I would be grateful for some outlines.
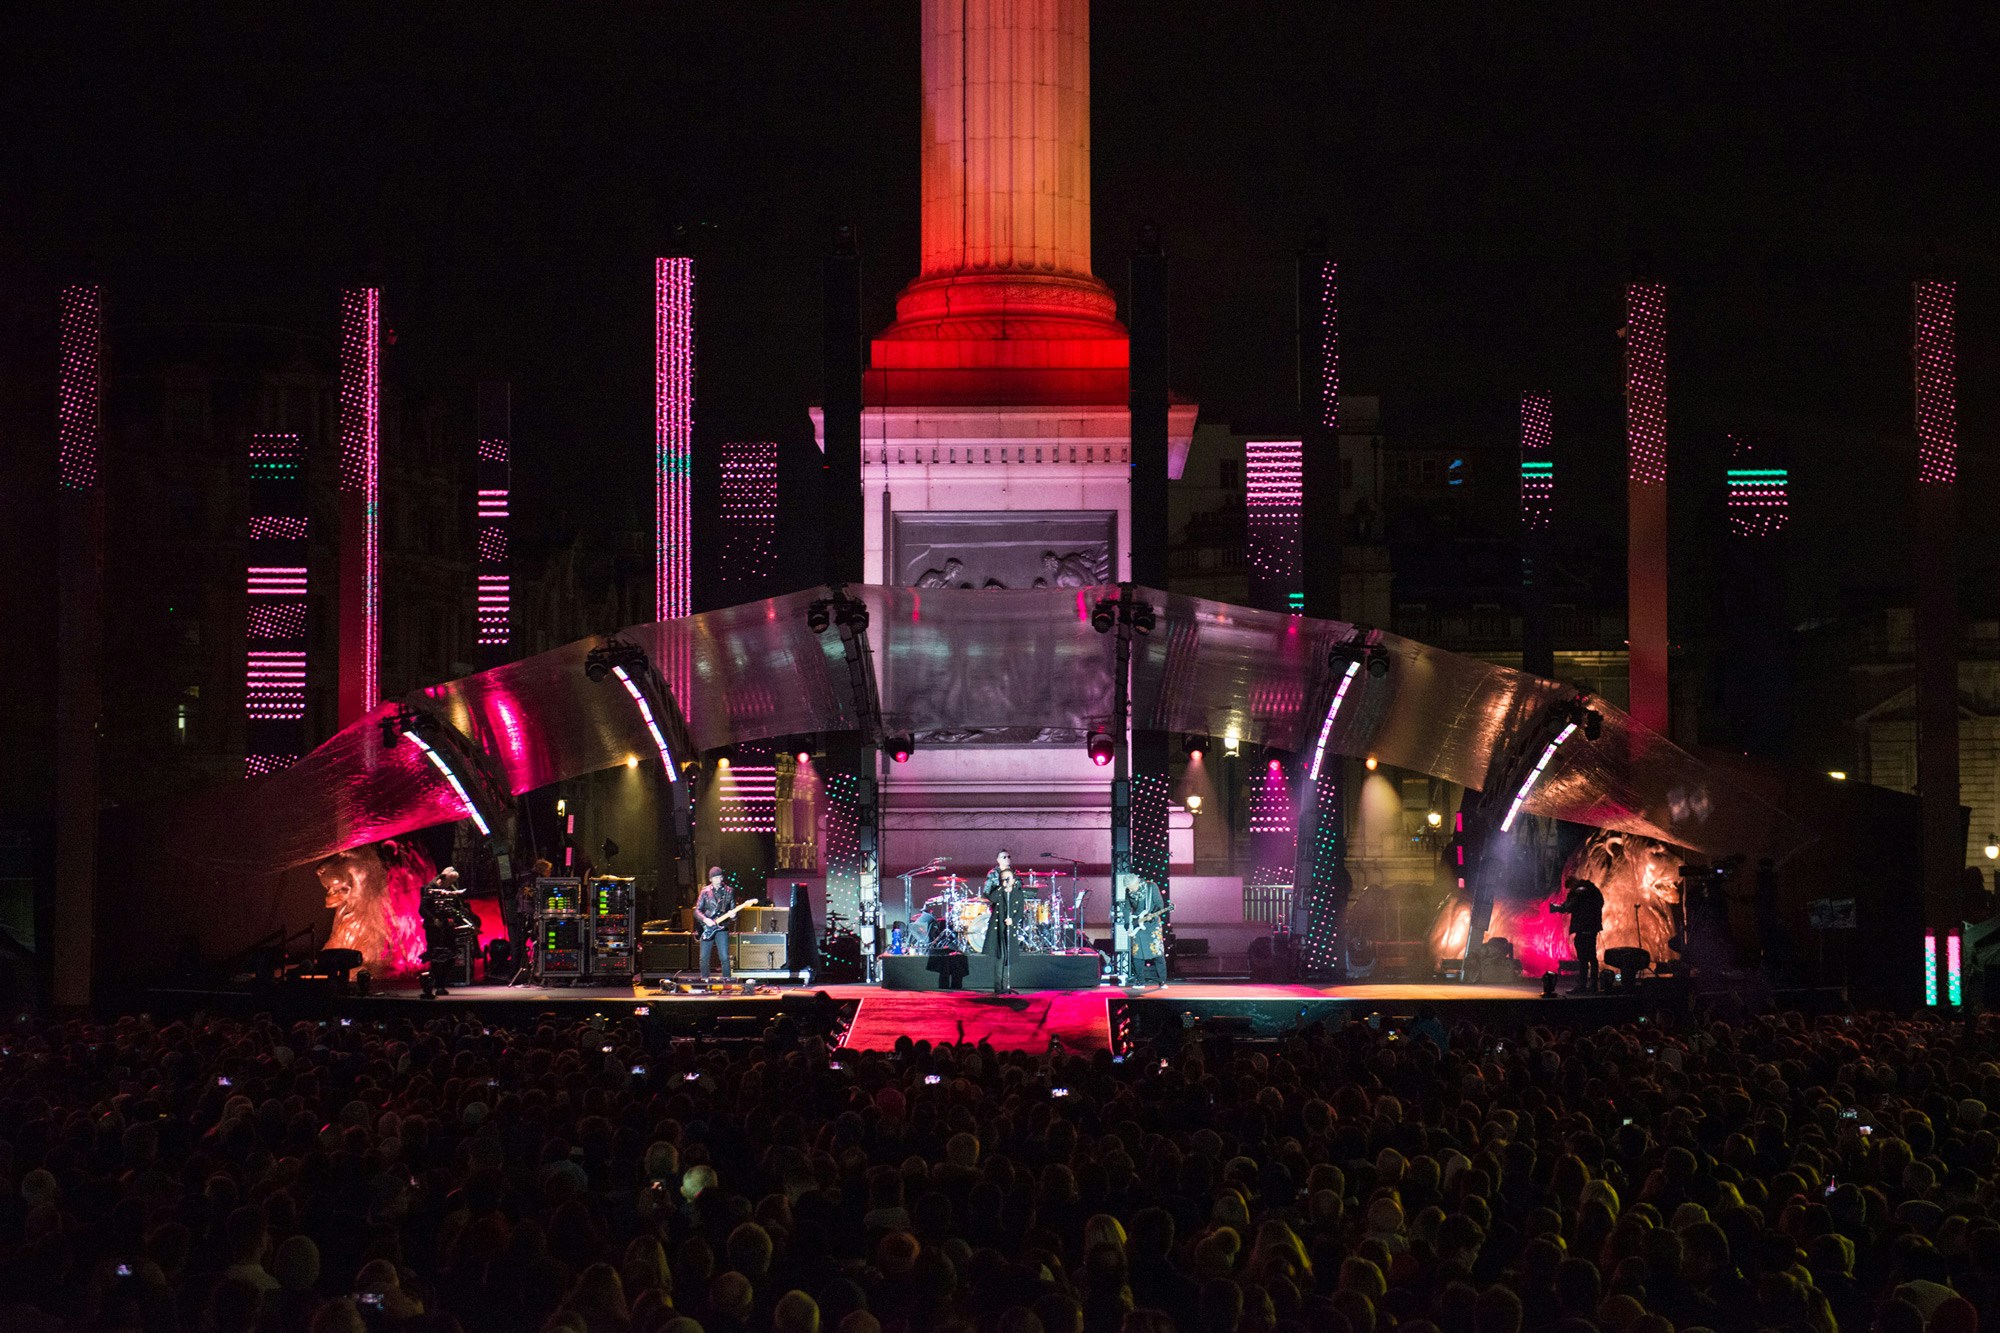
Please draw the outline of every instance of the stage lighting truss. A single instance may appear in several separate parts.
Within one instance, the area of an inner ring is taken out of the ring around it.
[[[833,597],[815,599],[807,606],[807,627],[816,635],[825,633],[827,629],[836,624],[859,633],[866,630],[870,622],[869,610],[864,602],[837,592]]]

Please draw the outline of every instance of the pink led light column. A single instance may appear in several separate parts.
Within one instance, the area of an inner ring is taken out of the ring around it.
[[[1550,549],[1554,523],[1554,471],[1551,402],[1545,394],[1526,393],[1521,399],[1520,438],[1521,568],[1522,580],[1522,667],[1528,672],[1548,679],[1555,675],[1553,621],[1549,583]]]
[[[102,425],[102,293],[96,286],[69,286],[61,291],[57,315],[58,371],[56,406],[58,560],[55,753],[56,841],[55,892],[52,910],[53,998],[59,1006],[83,1007],[90,1001],[100,796],[99,753],[103,501],[99,474]]]
[[[246,544],[245,774],[251,778],[290,766],[306,749],[309,565],[306,547],[309,525],[304,443],[297,434],[252,434],[248,448],[248,540]]]
[[[776,568],[778,528],[778,446],[774,441],[726,442],[722,447],[720,491],[722,528],[722,581],[727,601],[731,604],[764,596]]]
[[[691,469],[694,386],[693,328],[694,314],[694,275],[692,258],[666,257],[656,259],[656,619],[683,618],[692,612]]]
[[[475,509],[475,649],[482,668],[500,665],[512,658],[512,595],[509,543],[511,488],[511,390],[506,382],[482,382],[478,387],[478,430]]]
[[[1666,287],[1661,283],[1641,282],[1626,287],[1626,378],[1628,466],[1628,641],[1631,715],[1644,726],[1665,735],[1669,725],[1669,682],[1667,471]]]
[[[1956,450],[1955,282],[1927,280],[1913,286],[1913,412],[1917,451],[1916,503],[1918,787],[1921,803],[1925,921],[1939,930],[1956,923],[1955,901],[1968,850],[1959,827],[1960,786],[1958,656],[1960,631],[1955,552],[1957,519]]]
[[[1251,576],[1251,603],[1264,609],[1301,612],[1304,608],[1301,520],[1303,501],[1303,441],[1252,441],[1245,443],[1245,501],[1247,512],[1247,555]]]
[[[340,532],[338,721],[343,727],[365,715],[380,701],[380,367],[380,290],[360,287],[342,293],[339,357],[339,494]]]

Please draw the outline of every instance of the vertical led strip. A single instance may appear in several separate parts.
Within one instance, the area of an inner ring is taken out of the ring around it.
[[[1287,611],[1303,610],[1301,525],[1303,442],[1293,441],[1247,441],[1245,447],[1245,500],[1247,512],[1248,561],[1269,587],[1283,593]]]
[[[640,688],[624,667],[613,667],[613,673],[624,687],[635,704],[653,741],[669,781],[677,783],[680,776],[668,743],[648,701]]]
[[[1536,764],[1523,782],[1500,826],[1502,831],[1510,830],[1524,803],[1559,749],[1578,729],[1578,724],[1573,722],[1565,725],[1563,729],[1547,746]]]
[[[1520,495],[1523,529],[1532,532],[1548,532],[1553,522],[1554,466],[1552,455],[1552,415],[1549,397],[1537,394],[1523,394],[1521,405],[1520,468],[1521,472]]]
[[[309,520],[305,473],[306,446],[297,434],[253,434],[248,442],[249,516],[246,556],[245,774],[251,778],[287,767],[305,751],[308,662]]]
[[[1946,1000],[1952,1008],[1960,1008],[1963,1002],[1962,943],[1962,931],[1952,927],[1945,936],[1946,964]]]
[[[102,321],[101,288],[80,285],[64,287],[59,298],[58,460],[60,485],[64,490],[89,491],[97,485]]]
[[[1935,929],[1927,929],[1924,933],[1924,1006],[1935,1009],[1939,1001],[1938,950],[1938,941]]]
[[[1925,280],[1914,285],[1914,364],[1915,422],[1918,445],[1918,478],[1922,484],[1949,485],[1956,481],[1955,282]]]
[[[691,614],[691,460],[694,375],[693,348],[693,260],[686,258],[656,259],[656,619],[666,620]]]
[[[358,504],[359,532],[343,534],[343,542],[358,541],[361,547],[350,562],[343,560],[343,574],[351,567],[358,576],[358,589],[342,588],[342,600],[355,599],[350,614],[358,643],[342,645],[343,673],[353,672],[353,686],[359,693],[342,712],[357,708],[364,713],[379,703],[381,642],[379,405],[380,401],[380,289],[360,288],[343,292],[340,347],[340,490]],[[344,637],[349,631],[350,615],[342,615]]]
[[[1788,517],[1788,469],[1755,466],[1760,460],[1755,446],[1746,438],[1731,436],[1731,465],[1727,472],[1727,507],[1731,532],[1739,538],[1763,538],[1776,536],[1784,530]]]
[[[505,382],[485,382],[478,389],[479,438],[477,444],[475,514],[475,641],[491,663],[506,659],[512,640],[511,569],[509,562],[511,467],[510,387]]]
[[[1323,263],[1318,284],[1321,341],[1319,370],[1320,379],[1321,426],[1337,439],[1339,412],[1338,286],[1337,264],[1329,259]]]
[[[1349,662],[1337,687],[1315,744],[1308,779],[1317,782],[1320,776],[1323,757],[1336,719],[1342,704],[1351,685],[1361,670],[1362,662],[1358,658]]]
[[[722,447],[720,499],[723,528],[722,578],[734,601],[760,595],[776,570],[778,527],[778,447],[775,441],[727,442]]]
[[[441,753],[421,736],[414,731],[406,731],[405,735],[422,751],[447,782],[463,804],[466,813],[482,836],[490,836],[490,828],[458,776]]]
[[[1627,386],[1628,480],[1643,485],[1663,485],[1667,478],[1666,320],[1666,286],[1658,283],[1632,283],[1627,290],[1626,356]]]

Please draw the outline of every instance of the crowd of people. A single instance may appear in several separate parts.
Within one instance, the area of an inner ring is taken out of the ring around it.
[[[0,1044],[0,1328],[257,1333],[452,1329],[648,1333],[1537,1333],[1971,1332],[2000,1309],[2000,1032],[1988,1024],[1869,1015],[1497,1028],[1417,1020],[1320,1024],[1269,1042],[1174,1029],[1121,1055],[1027,1054],[909,1042],[882,1053],[840,1048],[836,1014],[810,1010],[778,1017],[760,1037],[728,1042],[677,1037],[656,1017],[542,1018],[512,1029],[442,1012],[423,1021],[20,1021]]]

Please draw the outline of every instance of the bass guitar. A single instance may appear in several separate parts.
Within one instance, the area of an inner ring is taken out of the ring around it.
[[[743,910],[758,903],[759,899],[752,897],[714,918],[702,928],[701,939],[705,941],[712,938],[725,927],[730,920]]]

